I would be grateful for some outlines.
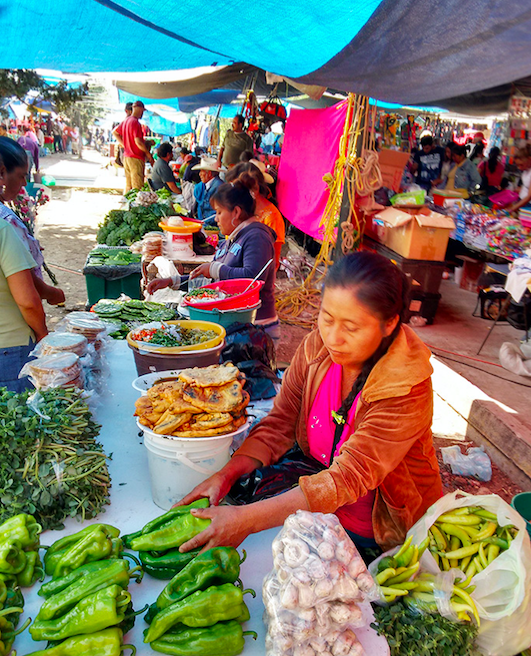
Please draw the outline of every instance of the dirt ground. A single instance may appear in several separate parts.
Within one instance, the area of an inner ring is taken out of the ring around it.
[[[64,290],[66,297],[65,308],[56,308],[46,305],[47,318],[50,329],[70,311],[84,309],[87,298],[85,283],[82,270],[88,253],[95,244],[98,224],[109,210],[120,206],[120,192],[99,192],[76,188],[53,189],[51,202],[41,209],[38,220],[38,236],[44,249],[44,254],[48,265],[56,276],[60,287]],[[486,484],[473,479],[453,475],[448,467],[442,464],[440,448],[455,443],[445,439],[436,439],[435,444],[441,468],[444,491],[447,492],[459,489],[473,493],[496,493],[509,502],[514,495],[522,490],[517,486],[493,463],[493,473],[492,480]],[[285,367],[291,360],[295,351],[308,331],[302,328],[283,324],[281,337],[277,352],[278,365]],[[474,445],[470,442],[455,442],[463,448]]]

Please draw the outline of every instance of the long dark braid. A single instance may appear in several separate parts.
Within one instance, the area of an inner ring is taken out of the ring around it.
[[[355,381],[351,390],[334,416],[337,427],[331,460],[352,406],[356,397],[360,393],[376,363],[385,355],[399,333],[405,311],[408,306],[409,296],[409,282],[404,273],[388,259],[375,253],[363,251],[343,257],[329,269],[325,282],[325,288],[342,288],[351,289],[357,300],[384,322],[398,316],[398,322],[392,333],[383,339],[374,354],[364,363],[361,371]]]

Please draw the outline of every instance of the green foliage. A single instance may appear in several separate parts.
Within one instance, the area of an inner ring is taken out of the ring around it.
[[[388,642],[392,656],[479,656],[479,652],[474,648],[474,643],[477,633],[477,628],[469,622],[461,623],[452,621],[443,617],[437,613],[423,615],[400,602],[387,607],[374,606],[376,623],[371,625],[380,635],[384,635]]]
[[[104,221],[100,224],[97,236],[97,242],[111,246],[129,246],[134,242],[139,240],[148,232],[161,230],[158,225],[161,219],[173,213],[167,204],[156,204],[146,207],[142,206],[132,207],[128,210],[112,210],[105,216]]]

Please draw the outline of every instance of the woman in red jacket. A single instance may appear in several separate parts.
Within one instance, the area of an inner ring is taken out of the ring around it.
[[[205,495],[216,506],[239,478],[258,468],[278,462],[297,443],[306,457],[314,460],[316,473],[295,480],[296,486],[277,496],[240,507],[224,506],[192,511],[194,515],[212,519],[210,527],[182,546],[182,552],[201,546],[238,545],[251,533],[283,524],[287,516],[299,509],[336,514],[357,545],[363,548],[378,546],[385,549],[402,542],[407,531],[441,495],[442,487],[431,432],[433,405],[429,351],[412,330],[400,322],[407,303],[408,284],[403,273],[386,258],[372,253],[361,252],[340,259],[327,273],[317,329],[309,334],[300,345],[284,378],[281,390],[269,415],[256,426],[242,446],[222,470],[194,489],[181,503],[188,503]]]

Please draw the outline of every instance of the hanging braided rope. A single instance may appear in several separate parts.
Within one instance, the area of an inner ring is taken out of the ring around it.
[[[362,232],[362,223],[359,218],[355,202],[356,196],[366,196],[371,194],[382,185],[376,152],[371,152],[374,148],[374,137],[369,128],[369,118],[374,123],[376,108],[371,110],[368,98],[349,94],[346,118],[338,150],[339,154],[332,173],[326,174],[323,178],[329,189],[329,197],[319,225],[323,227],[322,244],[312,269],[301,285],[278,294],[276,303],[278,315],[283,322],[308,328],[312,328],[315,324],[320,307],[321,285],[327,269],[332,263],[332,253],[336,240],[336,228],[342,229],[342,249],[344,253],[351,252],[359,242]],[[350,207],[349,219],[338,225],[345,183]],[[362,157],[357,157],[359,139],[362,139]]]

